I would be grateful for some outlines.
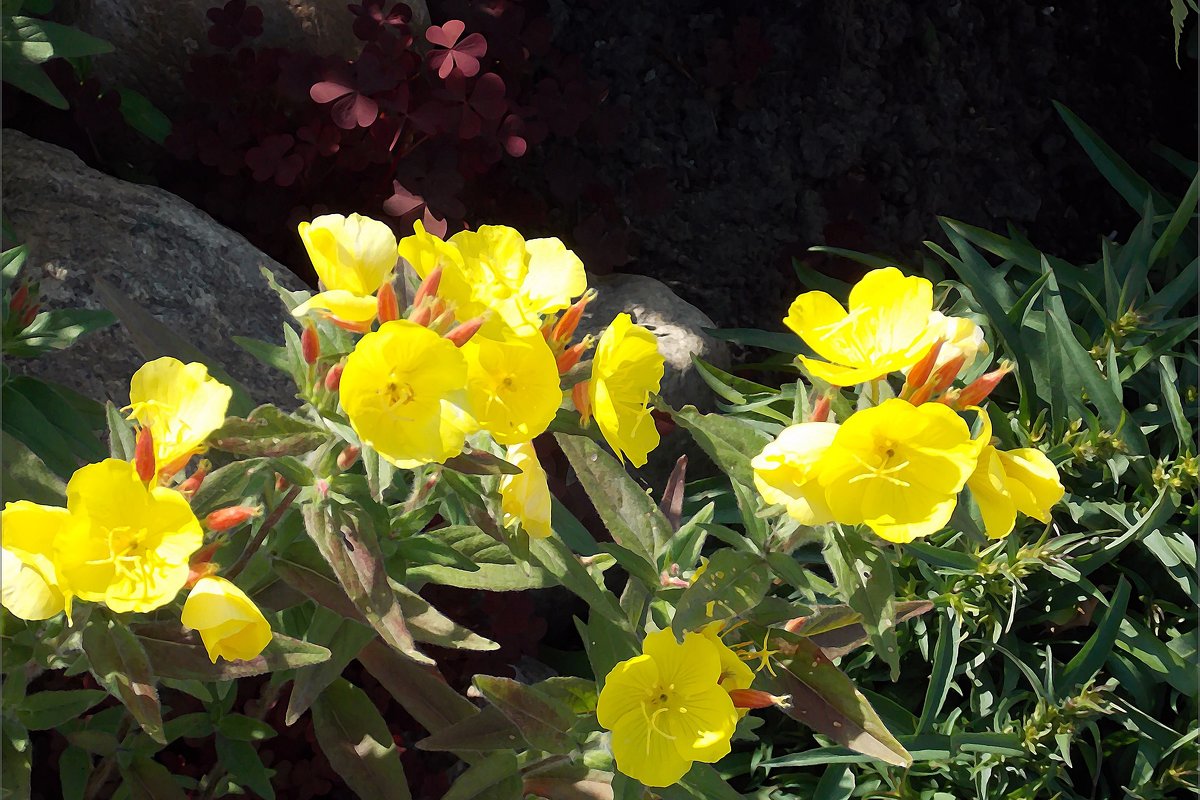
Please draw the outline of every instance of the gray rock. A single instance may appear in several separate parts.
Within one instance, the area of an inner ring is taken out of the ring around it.
[[[250,389],[253,400],[295,407],[295,388],[286,376],[261,365],[232,341],[234,334],[279,343],[288,313],[258,270],[264,266],[273,271],[283,285],[299,290],[304,285],[283,267],[185,201],[161,189],[121,181],[91,169],[70,152],[7,129],[3,133],[3,180],[6,220],[30,252],[24,274],[40,281],[43,306],[103,308],[93,284],[99,276],[219,363]],[[31,361],[9,359],[8,367],[62,383],[96,400],[127,404],[129,377],[143,362],[126,331],[119,325],[85,336],[69,349]]]
[[[657,336],[659,349],[666,361],[661,390],[662,397],[675,408],[690,404],[704,410],[713,409],[713,394],[693,365],[691,357],[695,355],[722,369],[730,369],[730,356],[727,344],[704,333],[703,329],[716,327],[712,320],[699,309],[682,299],[663,283],[653,278],[638,275],[616,273],[601,277],[589,276],[589,283],[599,294],[589,305],[579,327],[577,339],[586,334],[599,336],[617,314],[628,311],[634,322],[651,330]]]

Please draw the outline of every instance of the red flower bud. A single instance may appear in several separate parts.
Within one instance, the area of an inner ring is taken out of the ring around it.
[[[343,320],[331,316],[327,318],[339,327],[350,332],[364,334],[370,332],[371,328],[371,321],[361,322],[354,322]]]
[[[1005,360],[998,369],[983,375],[961,390],[954,405],[959,408],[965,408],[978,405],[986,399],[1006,375],[1013,371],[1015,365]]]
[[[787,696],[776,696],[764,691],[751,689],[736,689],[730,691],[729,694],[735,708],[758,709],[776,706],[785,707],[791,707],[791,698]]]
[[[596,295],[595,290],[588,290],[583,296],[565,311],[556,324],[551,337],[554,342],[560,345],[564,344],[572,338],[575,332],[587,305]]]
[[[340,452],[337,458],[336,462],[339,469],[346,470],[356,462],[360,454],[360,447],[349,445]]]
[[[588,381],[583,381],[576,384],[572,389],[572,401],[580,415],[582,425],[586,426],[590,422],[591,414],[590,397],[588,389]]]
[[[457,347],[461,347],[474,336],[486,321],[486,317],[481,315],[460,324],[450,331],[446,333],[443,337],[453,342]]]
[[[828,420],[830,408],[831,400],[828,395],[823,395],[818,398],[814,404],[813,410],[808,421],[815,422],[824,422]]]
[[[440,281],[443,273],[443,267],[439,265],[428,274],[422,281],[418,288],[413,301],[413,308],[419,308],[427,298],[433,297],[436,293],[440,285]]]
[[[201,486],[204,479],[207,475],[211,465],[207,460],[202,460],[191,476],[186,479],[178,486],[178,490],[187,496],[191,496]]]
[[[315,364],[319,358],[320,354],[320,346],[318,334],[314,326],[309,324],[304,327],[301,336],[301,343],[302,357],[307,364]]]
[[[11,313],[18,314],[22,311],[29,297],[29,287],[28,283],[22,283],[16,290],[11,298],[9,308]]]
[[[232,529],[261,514],[261,510],[254,506],[231,506],[213,511],[205,519],[205,526],[211,531],[224,531]]]
[[[341,376],[344,369],[344,363],[340,362],[331,366],[324,379],[324,385],[325,389],[331,392],[337,391],[340,385]]]
[[[221,545],[221,542],[211,542],[194,553],[189,562],[189,573],[185,587],[190,588],[202,578],[214,574],[217,570],[216,565],[212,564],[211,560]]]
[[[289,484],[282,474],[276,473],[275,480],[275,488],[276,492],[282,492],[288,488]]]
[[[944,344],[944,340],[939,338],[930,349],[910,370],[906,378],[905,385],[914,389],[921,387],[926,383],[936,363],[941,350]]]
[[[432,318],[432,306],[428,303],[424,303],[415,306],[409,317],[410,321],[422,326],[427,326]]]
[[[140,479],[148,483],[154,479],[156,472],[154,445],[151,430],[144,426],[138,429],[136,438],[134,463]]]
[[[574,367],[579,361],[583,354],[591,345],[591,341],[585,340],[574,345],[563,352],[556,360],[558,371],[560,375],[564,375]]]
[[[933,394],[939,394],[950,387],[965,363],[966,359],[965,355],[959,354],[936,369],[931,382],[933,383]]]
[[[34,303],[26,308],[19,321],[21,328],[28,327],[35,319],[40,309],[40,304]]]
[[[381,285],[377,294],[377,316],[381,324],[395,320],[399,318],[398,300],[392,283],[388,281]]]
[[[785,630],[790,633],[798,633],[807,622],[807,616],[800,616],[787,621],[784,627]]]

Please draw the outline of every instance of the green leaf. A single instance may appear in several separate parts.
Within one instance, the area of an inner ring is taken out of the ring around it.
[[[222,717],[216,726],[219,734],[229,739],[246,742],[262,741],[273,737],[277,734],[272,726],[265,722],[242,714],[229,714]]]
[[[292,638],[279,633],[273,633],[272,640],[257,658],[232,662],[221,659],[215,664],[211,662],[197,633],[184,628],[176,623],[144,623],[136,626],[135,632],[157,676],[181,680],[220,681],[296,668],[320,663],[330,658],[330,652],[327,648]]]
[[[12,337],[5,340],[3,347],[5,354],[17,357],[34,358],[52,350],[64,350],[88,333],[108,327],[116,322],[116,318],[107,311],[77,308],[73,309],[55,309],[37,314],[28,326]]]
[[[352,790],[363,797],[393,798],[407,800],[411,797],[403,767],[390,730],[374,705],[362,690],[339,677],[317,699],[312,708],[313,725],[317,741],[332,766]]]
[[[85,800],[86,787],[91,775],[93,766],[91,758],[85,750],[74,746],[67,746],[59,757],[59,774],[63,800]]]
[[[573,745],[568,732],[575,720],[572,711],[561,703],[541,695],[530,687],[507,678],[478,675],[472,680],[478,690],[514,724],[528,743],[537,749],[556,754],[568,753]]]
[[[378,640],[368,644],[358,655],[358,660],[368,672],[385,687],[392,696],[425,730],[435,734],[465,720],[473,719],[480,711],[467,699],[452,689],[436,670],[424,667],[400,655]]]
[[[826,657],[819,647],[804,637],[790,635],[773,628],[767,648],[778,650],[774,677],[768,673],[759,673],[759,677],[774,693],[790,695],[792,703],[785,713],[846,747],[893,765],[910,766],[913,758],[888,730],[868,701],[849,679]]]
[[[522,781],[516,756],[514,752],[498,752],[483,759],[469,767],[463,774],[459,776],[443,796],[441,800],[521,800],[524,795]]]
[[[69,478],[81,464],[81,459],[73,451],[71,446],[55,424],[44,415],[41,409],[13,387],[10,381],[0,389],[0,404],[4,412],[2,422],[4,431],[25,444],[55,473],[65,479]]]
[[[612,785],[614,778],[614,773],[590,769],[585,764],[553,764],[549,767],[533,770],[525,773],[523,789],[526,794],[551,800],[615,800]]]
[[[1054,106],[1076,139],[1107,181],[1136,212],[1140,213],[1147,197],[1152,197],[1156,213],[1160,213],[1169,206],[1161,195],[1087,125],[1061,103],[1053,101]]]
[[[446,727],[416,743],[418,749],[429,751],[476,751],[481,752],[522,749],[525,744],[520,729],[495,705],[483,708],[480,713]]]
[[[770,571],[764,559],[756,554],[724,549],[715,552],[708,561],[707,569],[683,592],[677,603],[671,629],[680,640],[686,631],[698,629],[708,623],[731,618],[750,610],[762,601],[770,585]]]
[[[314,621],[306,638],[311,642],[326,647],[331,653],[330,659],[322,663],[297,669],[285,716],[285,724],[291,726],[307,711],[320,693],[342,674],[346,667],[375,636],[373,629],[351,619],[335,617],[333,621],[334,628],[332,635],[314,635],[314,629],[318,628]],[[317,614],[332,615],[336,613],[318,606]],[[285,574],[284,579],[291,583]]]
[[[105,401],[105,415],[109,433],[109,448],[111,457],[121,460],[131,461],[135,458],[136,437],[132,426],[111,401]]]
[[[75,458],[85,463],[93,463],[103,460],[107,455],[107,450],[97,437],[95,431],[103,425],[103,413],[99,405],[68,389],[31,377],[21,376],[12,379],[5,384],[6,389],[18,392],[38,409],[63,439]]]
[[[16,716],[27,729],[36,731],[53,729],[68,721],[76,718],[108,696],[107,692],[98,690],[68,690],[64,691],[43,691],[25,696]]]
[[[926,733],[940,712],[946,700],[958,661],[959,643],[962,626],[961,617],[948,608],[938,620],[938,638],[921,717],[917,727],[917,733]]]
[[[555,439],[559,444],[609,532],[616,543],[640,555],[650,563],[657,565],[657,557],[671,538],[673,532],[669,523],[652,499],[626,472],[622,465],[590,439],[555,433]]]
[[[25,60],[5,47],[0,54],[0,71],[4,82],[10,84],[55,108],[65,110],[69,108],[68,101],[40,65]]]
[[[128,765],[121,768],[121,774],[128,789],[131,800],[187,800],[188,796],[169,771],[162,765],[145,756],[135,756]]]
[[[862,615],[846,605],[816,606],[813,614],[808,617],[802,629],[803,634],[820,647],[830,659],[843,657],[869,641],[869,635],[862,621]],[[900,601],[895,603],[895,625],[926,613],[934,608],[931,601]]]
[[[522,474],[520,468],[501,458],[483,450],[467,450],[462,453],[446,460],[442,466],[463,474],[474,475],[489,475],[493,476]]]
[[[703,328],[703,332],[719,340],[747,346],[758,347],[791,355],[796,355],[807,351],[799,337],[790,333],[779,333],[747,328],[735,328],[717,329]]]
[[[163,145],[172,128],[170,119],[152,104],[150,100],[140,93],[124,86],[117,89],[120,99],[120,111],[127,124],[144,135],[149,139],[159,145]]]
[[[575,623],[599,687],[603,686],[605,678],[618,663],[638,655],[640,651],[640,644],[637,638],[625,627],[616,623],[605,615],[592,609],[586,624],[576,618]]]
[[[202,518],[213,510],[238,503],[248,495],[258,493],[250,487],[255,480],[264,481],[270,474],[271,461],[261,458],[251,458],[234,462],[219,468],[206,475],[203,481],[191,499],[192,508],[198,517]]]
[[[0,736],[0,782],[5,800],[12,798],[16,800],[28,800],[31,795],[32,749],[28,738],[20,734],[18,741],[14,743],[15,732],[12,725],[7,725],[5,735]]]
[[[99,683],[124,704],[148,736],[160,744],[166,744],[163,729],[162,711],[155,683],[157,671],[152,669],[148,655],[140,640],[124,624],[95,617],[83,632],[82,644],[89,661],[89,668]]]
[[[1110,655],[1116,642],[1129,600],[1131,589],[1130,583],[1122,575],[1103,616],[1098,624],[1094,634],[1067,664],[1061,678],[1054,683],[1060,698],[1069,698],[1077,688],[1085,684],[1098,672]]]
[[[51,58],[75,58],[112,52],[114,48],[110,43],[72,27],[46,20],[22,16],[13,16],[4,27],[5,47],[15,42],[24,57],[36,63],[41,63]]]
[[[693,406],[687,406],[671,415],[675,421],[689,431],[696,442],[722,471],[745,486],[753,486],[753,472],[749,462],[771,441],[765,433],[737,418],[715,414],[702,414]]]
[[[330,439],[330,433],[325,429],[286,413],[271,405],[262,405],[255,409],[244,419],[233,417],[227,419],[224,424],[210,435],[209,443],[213,448],[241,455],[263,457],[272,457],[307,454]]]
[[[530,544],[530,556],[547,572],[554,576],[559,583],[588,603],[591,608],[605,614],[613,621],[623,625],[627,624],[624,616],[612,593],[601,587],[594,576],[565,545],[557,537],[553,536],[547,539],[531,539]]]
[[[215,747],[218,761],[228,772],[231,778],[237,783],[247,787],[266,800],[274,800],[275,793],[270,779],[272,772],[266,768],[253,745],[248,742],[228,737],[221,732],[215,738]]]
[[[841,598],[860,615],[860,620],[877,655],[890,666],[893,682],[899,677],[899,651],[895,627],[896,612],[893,567],[880,548],[853,531],[844,531],[839,528],[832,536],[830,546],[825,549],[825,558],[833,574]]]
[[[813,800],[849,800],[853,793],[856,786],[855,774],[845,764],[830,764],[826,769],[814,792]]]
[[[65,497],[65,482],[47,468],[45,464],[23,443],[5,431],[0,436],[4,458],[0,464],[0,491],[5,502],[25,500],[46,505],[63,506]]]

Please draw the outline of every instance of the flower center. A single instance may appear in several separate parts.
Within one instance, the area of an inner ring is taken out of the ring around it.
[[[907,488],[911,483],[895,476],[910,465],[909,459],[897,459],[897,447],[894,441],[885,440],[876,444],[873,451],[869,453],[867,459],[854,453],[853,458],[864,468],[864,472],[851,478],[849,482],[854,483],[865,480],[883,480],[894,485]]]
[[[647,695],[647,699],[642,702],[641,709],[650,733],[647,738],[647,755],[651,753],[651,736],[658,735],[673,741],[676,737],[667,732],[663,727],[661,717],[669,712],[686,713],[686,709],[673,703],[674,683],[667,686],[657,685]]]
[[[410,383],[393,380],[388,381],[386,385],[386,392],[390,402],[393,405],[406,405],[414,400],[415,393]]]

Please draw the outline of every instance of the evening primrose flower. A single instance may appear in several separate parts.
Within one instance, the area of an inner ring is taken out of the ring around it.
[[[367,324],[376,316],[377,302],[375,295],[383,284],[390,279],[397,260],[397,244],[394,234],[385,223],[357,214],[348,217],[338,214],[327,214],[299,224],[299,233],[324,290],[291,311],[297,318],[315,309],[343,322],[354,324]]]
[[[751,461],[755,485],[766,503],[784,505],[789,515],[802,524],[811,526],[830,522],[833,518],[825,499],[823,489],[818,480],[820,459],[832,442],[839,426],[828,422],[807,422],[787,427]]]
[[[223,424],[232,394],[231,388],[209,376],[206,365],[196,362],[185,364],[174,358],[164,357],[145,363],[132,375],[130,387],[130,417],[149,430],[152,438],[156,473],[168,478],[183,468],[192,456],[202,451],[209,435]]]
[[[54,543],[61,530],[71,520],[67,509],[39,505],[28,501],[6,503],[2,515],[2,551],[3,562],[0,566],[0,603],[18,618],[29,620],[47,619],[64,610],[64,597],[58,586],[57,570],[54,563]]]
[[[257,657],[272,639],[270,625],[258,608],[240,588],[226,579],[215,576],[207,576],[198,580],[185,601],[181,617],[182,625],[199,631],[210,660],[215,664],[220,656],[228,661],[249,660]]]
[[[503,325],[492,337],[482,330],[462,345],[461,351],[467,362],[467,393],[471,411],[480,427],[490,432],[495,440],[502,444],[526,443],[545,431],[556,414],[563,397],[555,358],[544,338],[539,335],[520,337]]]
[[[611,746],[618,770],[650,787],[668,787],[681,779],[696,761],[712,763],[728,754],[738,715],[727,691],[718,683],[722,676],[722,662],[718,646],[706,635],[689,632],[680,644],[669,629],[648,635],[643,642],[643,654],[618,663],[607,676],[598,700],[597,714],[600,725],[612,732]]]
[[[1050,510],[1065,494],[1056,467],[1045,454],[1034,448],[1023,448],[1010,451],[999,451],[991,443],[991,430],[987,415],[983,413],[984,427],[980,437],[985,443],[976,468],[966,483],[980,510],[987,535],[991,538],[1004,538],[1014,529],[1017,511],[1045,523],[1050,522]]]
[[[986,355],[991,351],[985,340],[982,328],[969,319],[962,317],[947,316],[938,311],[933,311],[930,316],[929,324],[935,338],[940,338],[944,341],[935,361],[934,369],[960,356],[964,357],[963,365],[960,371],[968,369],[979,355]]]
[[[462,452],[466,435],[477,428],[467,409],[467,362],[459,348],[429,329],[406,320],[397,320],[383,324],[377,331],[365,335],[347,358],[340,380],[340,402],[353,428],[364,444],[371,446],[385,459],[402,468],[410,468],[423,463],[441,462]]]
[[[175,490],[158,486],[148,487],[139,478],[133,463],[108,458],[100,463],[84,466],[74,473],[67,485],[67,519],[54,537],[53,558],[59,587],[69,614],[73,598],[104,604],[117,613],[152,611],[170,602],[188,580],[190,556],[203,545],[203,532],[185,497]],[[9,534],[6,518],[5,540]]]
[[[833,519],[842,524],[866,524],[879,536],[892,542],[904,542],[930,535],[946,525],[955,506],[957,496],[976,466],[982,443],[973,439],[965,422],[947,406],[931,403],[915,406],[904,400],[890,399],[875,407],[862,409],[842,423],[816,469]]]
[[[519,475],[502,475],[499,485],[504,526],[519,525],[533,538],[542,539],[552,536],[552,503],[546,475],[530,442],[511,444],[507,449],[505,460],[523,470]]]
[[[620,459],[628,458],[635,467],[643,466],[647,461],[648,453],[659,444],[659,435],[648,407],[651,393],[659,392],[665,361],[658,350],[655,335],[645,328],[634,324],[628,313],[620,313],[601,336],[593,358],[588,393],[588,403],[592,414],[605,439]]]
[[[940,333],[928,324],[933,310],[932,284],[924,278],[905,276],[895,267],[869,271],[851,290],[848,310],[826,292],[808,291],[794,299],[784,323],[818,354],[819,360],[799,355],[799,359],[814,376],[836,386],[849,386],[878,379],[892,372],[911,367],[930,349]]]

